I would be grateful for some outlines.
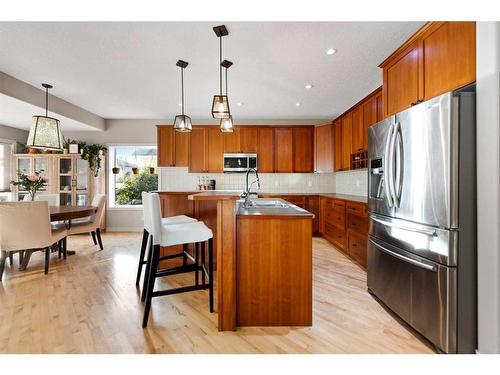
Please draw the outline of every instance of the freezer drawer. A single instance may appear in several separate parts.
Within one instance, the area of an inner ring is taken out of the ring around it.
[[[368,289],[393,311],[411,326],[444,352],[452,353],[456,352],[457,295],[456,290],[456,268],[444,266],[400,249],[378,240],[370,236],[368,246]]]

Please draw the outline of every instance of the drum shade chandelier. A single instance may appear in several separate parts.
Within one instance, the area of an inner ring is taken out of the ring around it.
[[[219,49],[220,55],[219,64],[219,95],[214,95],[213,99],[212,108],[212,114],[213,118],[222,119],[228,119],[230,116],[230,112],[228,99],[227,95],[223,95],[222,85],[222,71],[223,67],[222,50],[222,40],[223,36],[227,36],[228,34],[227,28],[223,25],[212,28],[219,39]]]
[[[192,132],[192,125],[191,118],[185,115],[184,108],[184,88],[183,73],[184,69],[188,66],[188,62],[181,60],[177,60],[176,66],[180,67],[181,75],[181,104],[182,114],[175,116],[174,122],[173,126],[176,131],[183,132]]]
[[[44,82],[42,85],[45,89],[45,116],[39,115],[33,116],[32,125],[28,137],[26,147],[39,149],[59,151],[63,149],[63,138],[61,132],[59,120],[48,116],[48,90],[54,87]]]

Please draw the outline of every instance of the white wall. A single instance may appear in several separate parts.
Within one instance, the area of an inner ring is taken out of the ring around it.
[[[27,140],[28,136],[28,131],[20,129],[14,128],[8,126],[0,125],[0,139],[4,139],[16,141],[25,144]]]
[[[477,84],[477,183],[478,257],[478,347],[479,353],[500,353],[500,196],[500,160],[499,156],[500,148],[500,22],[478,22],[476,30]]]

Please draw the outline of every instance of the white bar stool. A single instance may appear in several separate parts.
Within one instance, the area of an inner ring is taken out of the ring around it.
[[[142,192],[141,194],[143,206],[143,212],[144,228],[137,273],[136,278],[136,286],[139,286],[143,265],[146,265],[145,254],[150,234],[152,233],[152,229],[150,221],[150,213],[146,203],[145,203],[149,194],[148,192]],[[197,222],[197,220],[193,218],[189,217],[185,215],[178,215],[176,216],[162,218],[162,223],[166,225],[172,225],[193,222]],[[145,295],[144,290],[146,289],[147,281],[147,277],[145,277],[143,284],[143,291],[144,301]],[[148,270],[146,268],[146,276]]]
[[[196,222],[172,225],[164,224],[161,219],[160,199],[158,193],[151,193],[146,199],[148,207],[150,211],[150,218],[152,225],[152,239],[147,260],[150,270],[149,275],[145,275],[148,279],[148,284],[146,294],[146,301],[143,320],[143,328],[147,327],[148,320],[151,307],[151,301],[153,297],[182,293],[198,290],[209,289],[209,306],[210,312],[214,312],[214,301],[213,292],[214,288],[213,279],[213,232],[202,222]],[[193,257],[188,253],[189,258],[194,262],[191,264],[184,264],[180,266],[163,269],[158,269],[160,260],[174,258],[176,254],[160,258],[160,247],[164,246],[183,245],[183,255],[187,252],[187,244],[195,244],[195,256]],[[157,291],[154,291],[154,287],[156,278],[178,274],[195,271],[195,285]],[[208,240],[208,273],[206,268],[204,256],[205,252],[205,244]],[[199,283],[198,274],[201,270],[202,276],[202,284]],[[199,248],[200,243],[202,256],[201,263],[199,261]],[[205,281],[206,276],[208,277],[208,285]]]

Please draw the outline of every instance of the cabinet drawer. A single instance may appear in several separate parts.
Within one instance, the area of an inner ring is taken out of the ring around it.
[[[368,233],[368,219],[366,218],[351,214],[347,214],[347,228],[348,230],[352,230],[362,235],[364,235]]]
[[[325,228],[325,232],[324,234],[327,240],[331,242],[337,247],[342,250],[346,249],[345,248],[345,231],[334,226],[326,223]]]
[[[325,223],[336,227],[343,230],[345,229],[345,215],[346,214],[335,211],[330,210],[332,211],[327,211],[325,217]]]
[[[333,200],[333,209],[338,212],[341,213],[345,213],[346,202],[341,200]]]
[[[366,268],[367,262],[367,236],[360,235],[351,231],[348,231],[347,238],[347,251],[349,256],[358,263],[362,266]]]
[[[367,217],[367,205],[362,203],[352,202],[347,202],[346,207],[346,212],[350,214],[357,215],[363,217]]]
[[[282,196],[279,198],[281,198],[293,204],[305,209],[305,196]]]

